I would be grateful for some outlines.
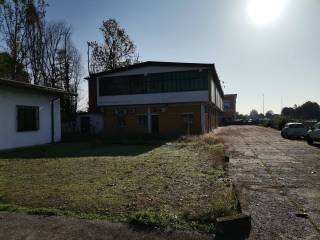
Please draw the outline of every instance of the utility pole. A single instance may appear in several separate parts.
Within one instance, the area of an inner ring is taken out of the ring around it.
[[[88,49],[87,50],[87,57],[88,67],[87,65],[88,69],[89,77],[91,75],[90,72],[90,42],[87,42]]]
[[[265,107],[264,94],[262,94],[262,103],[263,107],[262,105],[263,109],[263,115],[265,115]]]

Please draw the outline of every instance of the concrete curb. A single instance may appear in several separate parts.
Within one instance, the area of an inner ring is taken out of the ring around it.
[[[218,237],[219,235],[225,239],[225,238],[230,239],[244,239],[248,238],[249,235],[251,230],[251,216],[247,215],[241,213],[241,214],[236,215],[227,217],[221,217],[216,219],[217,229],[218,233]]]
[[[225,217],[221,217],[216,219],[217,233],[217,238],[215,239],[246,239],[249,237],[251,230],[251,216],[248,214],[243,213],[243,209],[240,201],[239,190],[238,186],[234,183],[232,183],[238,203],[239,209],[241,213],[236,215]],[[224,161],[225,161],[224,168],[227,172],[228,175],[228,172],[229,162],[231,158],[229,153],[226,150]]]

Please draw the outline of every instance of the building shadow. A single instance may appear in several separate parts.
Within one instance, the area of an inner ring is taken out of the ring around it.
[[[315,143],[311,144],[308,145],[315,147],[316,147],[320,149],[320,143]]]
[[[47,159],[66,158],[89,157],[127,156],[135,156],[149,152],[156,148],[157,148],[168,142],[168,139],[150,138],[149,139],[139,138],[116,138],[80,137],[80,135],[77,139],[73,138],[66,138],[60,143],[43,145],[39,146],[16,149],[14,150],[0,151],[0,159],[10,159],[14,160],[25,159]]]

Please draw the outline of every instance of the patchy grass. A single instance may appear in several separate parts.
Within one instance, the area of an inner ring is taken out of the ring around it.
[[[92,219],[105,219],[116,222],[125,222],[147,227],[170,227],[180,229],[193,229],[208,232],[214,231],[214,218],[233,214],[237,212],[237,202],[232,186],[227,185],[224,181],[224,171],[223,167],[224,153],[223,145],[216,141],[212,134],[201,136],[183,137],[179,139],[170,141],[140,141],[138,145],[128,141],[124,143],[95,139],[84,141],[80,139],[76,142],[66,142],[58,144],[4,152],[0,152],[0,210],[24,212],[43,215],[64,215]]]

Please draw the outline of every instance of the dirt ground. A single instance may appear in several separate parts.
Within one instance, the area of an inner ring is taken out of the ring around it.
[[[52,216],[50,217],[39,216],[14,213],[0,212],[0,239],[7,240],[40,240],[38,239],[45,240],[101,240],[147,240],[151,239],[156,240],[206,240],[210,240],[214,239],[214,235],[204,235],[195,232],[179,231],[162,231],[158,230],[148,231],[144,231],[132,228],[127,225],[110,223],[106,221],[94,221]]]
[[[230,155],[229,172],[230,177],[237,189],[243,213],[252,215],[252,228],[250,239],[320,239],[320,145],[309,146],[305,141],[299,140],[289,140],[281,138],[280,132],[269,128],[250,126],[228,126],[230,127],[219,128],[215,133],[224,140]]]

